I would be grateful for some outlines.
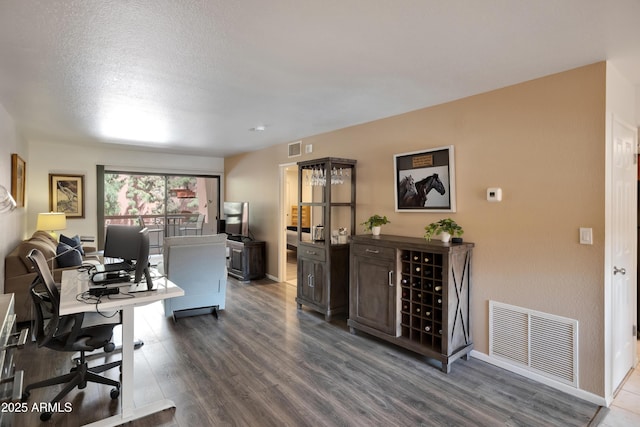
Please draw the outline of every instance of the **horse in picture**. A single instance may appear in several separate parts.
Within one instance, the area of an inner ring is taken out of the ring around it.
[[[398,185],[399,189],[398,193],[399,207],[424,207],[426,203],[428,194],[431,190],[435,189],[439,194],[444,195],[446,190],[437,173],[435,173],[430,176],[423,179],[417,182],[414,181],[413,177],[409,175],[403,178]]]

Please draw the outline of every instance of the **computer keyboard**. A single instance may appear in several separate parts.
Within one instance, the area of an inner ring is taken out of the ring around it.
[[[133,270],[133,266],[131,264],[124,262],[117,262],[119,263],[101,264],[96,265],[95,270],[98,273],[108,272],[125,271],[129,271]]]

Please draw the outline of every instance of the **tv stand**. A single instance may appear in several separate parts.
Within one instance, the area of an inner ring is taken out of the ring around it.
[[[260,279],[265,277],[265,241],[249,240],[245,241],[242,236],[233,236],[229,236],[227,240],[227,266],[228,274],[244,283],[254,280]],[[232,239],[231,237],[237,237],[239,240]]]

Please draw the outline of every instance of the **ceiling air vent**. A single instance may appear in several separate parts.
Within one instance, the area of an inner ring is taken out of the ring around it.
[[[296,141],[298,142],[289,143],[288,146],[288,158],[301,156],[301,145],[302,141]]]

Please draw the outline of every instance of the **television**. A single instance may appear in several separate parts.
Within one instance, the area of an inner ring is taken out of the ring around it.
[[[223,207],[225,222],[224,232],[229,236],[244,237],[249,237],[249,202],[224,202]]]

